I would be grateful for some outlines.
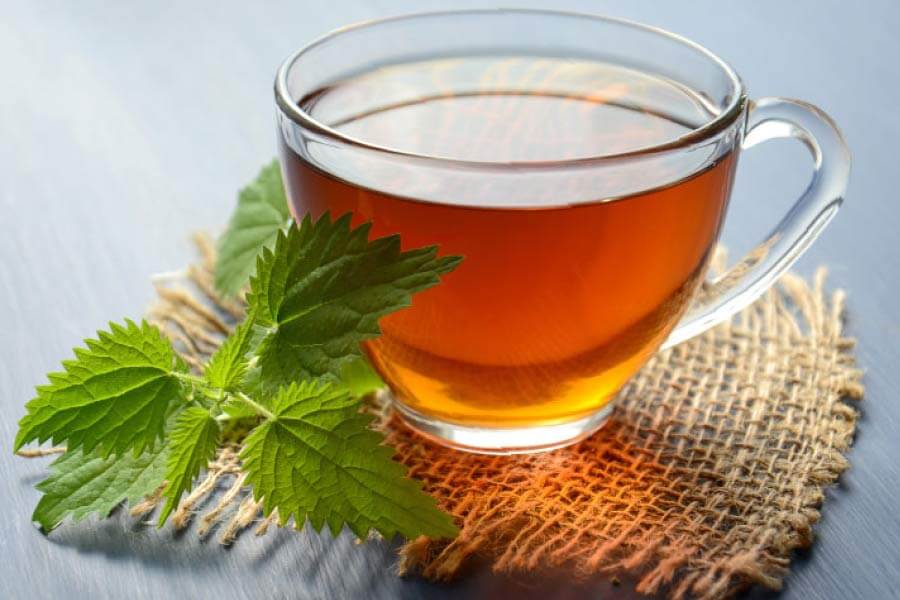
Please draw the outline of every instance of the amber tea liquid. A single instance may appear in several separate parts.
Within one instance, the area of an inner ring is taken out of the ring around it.
[[[282,144],[284,172],[294,215],[353,212],[355,223],[373,221],[372,236],[400,233],[405,248],[439,244],[441,254],[462,254],[466,260],[438,286],[415,296],[412,307],[382,319],[383,336],[365,346],[370,359],[400,402],[423,415],[470,426],[515,427],[562,423],[596,413],[642,365],[678,320],[700,279],[723,217],[736,157],[726,153],[705,170],[634,195],[612,198],[591,196],[591,189],[561,189],[559,199],[537,206],[516,206],[517,189],[510,189],[509,203],[480,206],[471,189],[457,202],[454,189],[439,179],[427,182],[428,197],[409,197],[408,189],[422,189],[422,182],[395,176],[372,185],[374,174],[368,164],[344,164],[341,179],[328,174],[328,168]],[[604,63],[522,58],[468,58],[457,60],[435,60],[381,68],[335,84],[297,100],[315,119],[356,139],[404,152],[460,160],[498,163],[563,160],[636,151],[673,140],[712,118],[701,99],[667,81]],[[592,201],[569,202],[573,192]],[[488,190],[493,183],[487,174],[482,184]],[[638,179],[631,189],[644,189]]]

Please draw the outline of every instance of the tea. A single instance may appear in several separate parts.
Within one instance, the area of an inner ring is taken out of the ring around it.
[[[372,362],[402,404],[426,416],[470,426],[515,427],[568,422],[597,412],[654,351],[678,319],[702,275],[725,210],[736,157],[728,152],[698,173],[624,198],[591,194],[605,182],[577,180],[554,200],[537,205],[516,203],[528,180],[495,182],[486,174],[477,189],[455,189],[453,181],[421,174],[382,176],[373,165],[344,158],[339,179],[310,152],[302,157],[282,143],[284,173],[294,215],[353,212],[355,223],[373,221],[372,236],[399,233],[405,248],[439,243],[441,253],[464,255],[465,261],[438,286],[416,296],[412,307],[382,320],[383,335],[365,347]],[[629,152],[672,141],[711,119],[705,100],[666,79],[599,62],[553,59],[474,57],[454,60],[433,60],[378,68],[318,90],[296,101],[315,119],[350,137],[400,152],[463,161],[498,163],[569,160]],[[509,192],[507,201],[496,202],[500,184]],[[480,205],[479,189],[496,199]]]

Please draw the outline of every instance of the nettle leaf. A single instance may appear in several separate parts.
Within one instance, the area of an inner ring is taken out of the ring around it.
[[[438,284],[439,276],[453,270],[460,263],[461,257],[438,257],[436,245],[402,252],[398,235],[368,241],[370,224],[350,229],[350,213],[334,221],[326,214],[315,223],[307,216],[299,227],[291,226],[286,233],[279,233],[274,249],[265,249],[259,257],[256,274],[252,279],[248,302],[259,324],[270,328],[257,349],[263,380],[267,389],[310,378],[339,378],[343,365],[361,356],[360,342],[380,335],[378,320],[385,315],[410,305],[412,294]]]
[[[338,377],[337,384],[350,392],[353,396],[358,398],[377,391],[384,388],[385,384],[364,357],[359,357],[355,359],[347,362],[342,365],[340,376]]]
[[[281,523],[285,524],[292,516],[299,527],[306,519],[319,531],[325,523],[336,536],[345,523],[362,540],[373,528],[390,540],[397,532],[410,539],[420,535],[451,537],[458,533],[451,516],[438,510],[434,499],[422,491],[420,482],[405,476],[406,468],[392,459],[393,449],[382,445],[382,435],[368,427],[372,417],[359,412],[359,404],[345,391],[328,384],[305,382],[280,389],[267,404],[274,415],[247,436],[241,455],[248,482],[253,488],[254,497],[263,502],[264,513],[268,515],[277,507]]]
[[[255,345],[254,319],[250,314],[246,320],[236,327],[230,336],[226,338],[209,360],[204,371],[205,379],[210,386],[228,391],[239,386],[246,373],[248,368],[246,356]]]
[[[100,331],[96,340],[86,339],[86,348],[75,348],[75,359],[62,362],[65,371],[48,375],[50,383],[37,388],[37,397],[26,404],[27,414],[20,421],[14,450],[31,441],[43,442],[49,439],[55,444],[66,444],[69,450],[83,449],[86,454],[98,448],[101,458],[130,451],[136,456],[149,449],[162,437],[166,420],[172,409],[184,401],[185,390],[176,374],[187,372],[187,365],[178,358],[171,346],[158,329],[144,321],[139,325],[127,319],[124,326],[110,323],[110,331]]]
[[[274,243],[277,233],[287,226],[291,217],[283,185],[281,173],[277,160],[263,168],[252,183],[240,191],[238,202],[227,229],[218,242],[218,259],[215,270],[215,286],[224,295],[235,295],[246,284],[254,270],[257,255],[261,248],[270,246]]]
[[[190,488],[194,479],[216,454],[220,430],[219,425],[206,408],[194,406],[185,409],[178,414],[170,434],[165,476],[168,483],[164,491],[165,503],[159,517],[159,526],[163,524],[177,505],[183,492]]]
[[[131,453],[103,458],[98,451],[86,454],[80,450],[67,452],[50,464],[52,474],[35,487],[43,494],[33,513],[32,520],[38,523],[46,531],[52,531],[69,515],[77,522],[93,512],[105,518],[123,501],[134,504],[155,491],[163,483],[168,451],[161,443],[154,450],[135,456]]]
[[[257,419],[259,415],[257,411],[246,403],[239,397],[231,394],[222,405],[223,412],[231,418],[235,420],[251,418]],[[263,397],[262,392],[264,387],[261,380],[261,371],[258,366],[248,367],[240,382],[240,392],[256,399]]]

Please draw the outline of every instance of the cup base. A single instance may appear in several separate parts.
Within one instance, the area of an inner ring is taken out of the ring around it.
[[[439,444],[456,449],[473,453],[492,455],[506,455],[544,452],[574,444],[588,437],[602,427],[607,421],[612,411],[612,403],[608,403],[598,411],[588,416],[572,421],[551,425],[508,428],[475,427],[437,420],[422,414],[392,397],[392,404],[407,426],[427,438]]]

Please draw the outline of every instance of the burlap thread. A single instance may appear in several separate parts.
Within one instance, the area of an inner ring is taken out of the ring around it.
[[[580,576],[628,574],[637,578],[637,590],[649,594],[664,592],[671,598],[728,596],[753,583],[777,590],[788,572],[792,550],[810,545],[825,490],[848,465],[843,455],[851,443],[858,414],[845,400],[862,398],[863,388],[852,355],[853,341],[842,336],[843,292],[825,293],[825,270],[818,270],[811,284],[791,274],[729,323],[654,357],[620,394],[611,422],[593,437],[573,447],[536,455],[493,457],[465,454],[442,448],[411,433],[375,398],[369,408],[381,414],[378,424],[400,460],[456,518],[462,533],[451,542],[415,539],[402,546],[398,566],[400,574],[417,573],[429,579],[446,580],[456,577],[475,556],[502,573],[565,567]],[[214,250],[206,236],[197,237],[203,260],[177,277],[158,277],[159,298],[147,315],[170,337],[190,364],[197,369],[244,313],[241,303],[219,298],[212,285]],[[196,533],[205,537],[215,530],[221,543],[229,544],[246,528],[261,536],[277,519],[261,517],[260,508],[246,489],[237,454],[241,439],[228,440],[200,482],[182,501],[172,520],[178,529],[197,519]],[[130,510],[136,516],[148,515],[159,503],[159,492]]]

